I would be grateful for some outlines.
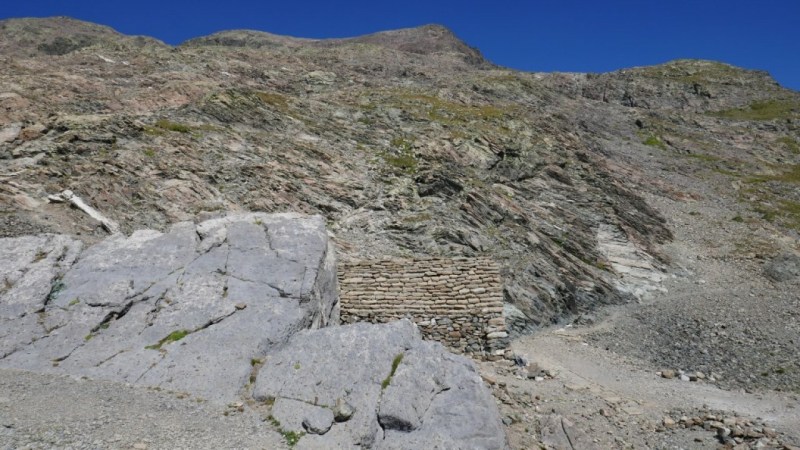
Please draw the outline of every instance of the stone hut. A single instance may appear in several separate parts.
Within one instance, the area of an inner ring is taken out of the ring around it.
[[[498,265],[489,258],[454,258],[394,259],[340,262],[338,271],[340,290],[341,319],[343,323],[363,321],[374,323],[388,322],[406,317],[417,324],[425,338],[439,341],[457,353],[466,353],[479,358],[500,359],[508,343],[508,337],[503,316],[503,303],[502,284]]]

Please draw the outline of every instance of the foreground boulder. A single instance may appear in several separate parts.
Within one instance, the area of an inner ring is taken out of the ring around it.
[[[46,372],[60,372],[191,392],[210,400],[225,401],[236,398],[249,379],[253,361],[300,330],[338,323],[338,311],[334,253],[329,245],[323,218],[288,214],[242,214],[199,223],[177,223],[166,234],[150,230],[138,231],[129,237],[117,234],[81,252],[81,243],[59,235],[0,239],[0,366]]]
[[[416,326],[404,320],[382,325],[358,324],[298,332],[282,347],[269,354],[257,377],[253,395],[257,400],[273,402],[272,417],[285,432],[306,433],[299,441],[298,448],[315,449],[350,448],[354,447],[388,449],[432,448],[445,449],[501,449],[505,447],[505,436],[493,398],[482,382],[472,362],[466,358],[449,353],[439,343],[422,341]],[[343,408],[351,410],[352,416],[338,414]]]

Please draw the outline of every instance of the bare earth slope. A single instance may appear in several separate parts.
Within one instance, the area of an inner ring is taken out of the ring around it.
[[[619,365],[621,380],[630,370],[644,371],[653,383],[662,383],[655,372],[671,369],[719,375],[707,386],[733,393],[740,389],[796,407],[800,380],[800,288],[791,262],[800,250],[800,94],[779,86],[768,74],[710,61],[683,60],[603,74],[528,74],[494,66],[443,27],[428,26],[339,40],[310,40],[235,30],[193,40],[174,48],[150,38],[124,36],[105,27],[63,18],[0,21],[0,237],[45,232],[69,233],[91,243],[105,236],[105,230],[81,212],[46,198],[68,188],[130,231],[142,228],[167,229],[172,223],[218,216],[230,211],[300,212],[324,215],[341,257],[488,255],[500,261],[505,285],[506,315],[516,336],[553,324],[601,322],[580,334],[597,359],[585,358],[589,373],[607,371],[606,358],[626,358],[633,366]],[[606,422],[613,435],[628,432],[661,438],[654,427],[610,420],[582,393],[566,397],[564,416],[589,417],[588,428]],[[526,448],[541,440],[549,414],[510,424],[514,447]],[[536,338],[520,338],[514,350],[534,360],[538,345],[558,353],[548,330]],[[638,447],[693,447],[693,434],[681,434],[674,440],[624,440]],[[791,407],[781,417],[767,417],[789,435],[766,445],[792,443]],[[706,449],[726,440],[704,431]],[[566,359],[542,361],[575,373]],[[601,449],[626,444],[597,438]],[[612,380],[592,380],[613,391]],[[650,409],[659,421],[664,411]]]

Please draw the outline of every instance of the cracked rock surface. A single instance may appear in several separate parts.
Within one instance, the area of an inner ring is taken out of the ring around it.
[[[251,213],[229,216],[200,223],[177,223],[166,233],[148,230],[135,232],[129,237],[117,234],[81,252],[81,243],[60,235],[0,239],[0,367],[43,372],[57,372],[183,391],[220,403],[238,397],[250,377],[253,361],[300,330],[338,322],[334,253],[329,246],[324,222],[320,216]]]
[[[300,438],[296,448],[351,448],[355,447],[389,449],[430,448],[501,449],[506,447],[504,431],[493,399],[481,380],[473,363],[466,358],[449,353],[438,343],[422,341],[418,331],[411,322],[404,320],[387,324],[375,325],[362,323],[344,326],[302,331],[296,334],[283,346],[270,353],[256,380],[253,396],[258,400],[274,400],[273,416],[284,429],[302,431],[301,425],[309,424],[325,409],[332,408],[340,398],[354,407],[355,411],[348,421],[334,423],[323,435],[311,433]],[[333,416],[326,414],[325,427]]]

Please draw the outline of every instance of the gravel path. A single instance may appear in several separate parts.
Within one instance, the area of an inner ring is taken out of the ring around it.
[[[594,344],[621,354],[633,356],[649,362],[655,370],[669,369],[718,374],[717,384],[723,388],[750,391],[771,390],[800,393],[800,279],[777,283],[764,276],[763,267],[777,248],[788,246],[778,235],[761,226],[721,220],[727,214],[724,206],[716,208],[663,200],[650,199],[663,210],[668,211],[676,237],[675,241],[661,249],[672,259],[673,275],[663,283],[668,292],[642,304],[630,306],[612,323],[587,338]]]
[[[242,412],[224,405],[213,404],[184,394],[158,391],[115,383],[2,369],[0,373],[0,449],[206,449],[236,448],[241,449],[274,449],[287,448],[282,438],[260,414],[247,408]]]

